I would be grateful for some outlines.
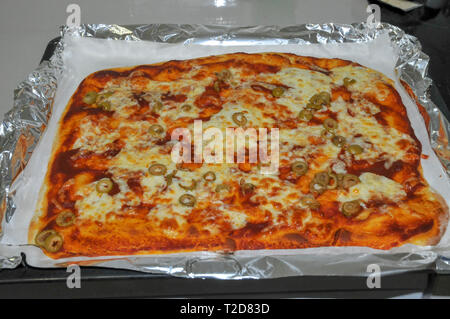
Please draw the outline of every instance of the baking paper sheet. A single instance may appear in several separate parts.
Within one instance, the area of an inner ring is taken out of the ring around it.
[[[240,52],[254,53],[261,52],[284,52],[307,56],[347,59],[376,70],[396,81],[396,88],[401,96],[416,136],[422,144],[422,152],[430,157],[421,160],[425,178],[429,183],[446,201],[450,207],[450,181],[439,160],[431,148],[425,124],[416,106],[400,84],[394,71],[398,55],[387,34],[382,34],[372,41],[361,43],[308,44],[303,45],[282,43],[275,45],[256,44],[252,40],[247,45],[241,41],[225,41],[215,40],[207,41],[202,44],[174,44],[145,41],[132,41],[76,37],[66,34],[63,40],[64,48],[62,57],[63,69],[59,79],[51,117],[47,129],[36,147],[28,164],[11,188],[15,193],[16,211],[11,220],[4,225],[4,234],[1,240],[0,255],[3,249],[13,250],[26,253],[28,264],[38,267],[53,267],[76,261],[82,264],[95,264],[102,266],[132,269],[190,277],[241,278],[270,278],[302,274],[315,275],[327,275],[332,274],[353,275],[364,274],[369,263],[381,264],[385,272],[425,268],[435,261],[438,252],[450,249],[450,236],[448,228],[437,247],[421,247],[408,244],[388,251],[377,250],[363,247],[331,247],[285,250],[239,251],[231,255],[224,255],[208,252],[163,255],[106,257],[88,258],[83,257],[55,260],[50,259],[38,248],[27,244],[28,226],[35,209],[39,193],[46,171],[59,119],[71,96],[85,77],[91,73],[102,69],[155,63],[176,59],[180,60],[227,53]],[[299,259],[301,255],[301,265],[297,266]]]

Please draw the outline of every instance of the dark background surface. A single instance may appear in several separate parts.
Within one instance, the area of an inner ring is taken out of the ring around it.
[[[405,13],[400,10],[381,3],[377,1],[368,1],[381,6],[381,21],[389,23],[397,26],[404,30],[407,34],[411,34],[418,38],[422,46],[422,51],[430,57],[429,72],[429,76],[433,81],[433,86],[430,91],[433,102],[438,105],[445,115],[450,119],[450,113],[449,109],[450,103],[450,64],[449,60],[450,52],[450,1],[447,1],[447,5],[443,8],[439,9],[434,9],[424,6],[409,12]]]
[[[309,276],[261,280],[231,280],[227,281],[211,279],[183,279],[160,275],[155,275],[130,271],[86,267],[81,270],[81,289],[68,289],[66,283],[67,278],[70,274],[64,269],[38,269],[27,266],[25,261],[15,270],[1,270],[0,275],[0,298],[14,298],[18,297],[33,298],[110,297],[233,297],[261,298],[284,297],[333,297],[356,298],[379,298],[404,296],[412,293],[416,296],[450,295],[450,275],[437,275],[431,271],[410,272],[382,277],[382,289],[368,289],[366,283],[366,277],[350,277],[328,276],[319,277]],[[406,13],[374,1],[369,1],[381,5],[381,21],[397,25],[408,33],[418,37],[423,47],[423,51],[431,57],[430,76],[434,82],[430,93],[433,100],[449,119],[450,91],[450,84],[448,55],[450,51],[450,8],[448,2],[445,8],[438,10],[424,7]],[[51,47],[46,54],[51,54]]]

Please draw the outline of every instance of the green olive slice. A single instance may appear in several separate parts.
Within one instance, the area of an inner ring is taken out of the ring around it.
[[[192,179],[190,184],[188,185],[184,185],[180,183],[179,186],[184,189],[187,190],[193,190],[195,189],[197,185],[197,181],[193,179]]]
[[[254,184],[250,183],[243,183],[241,186],[242,193],[245,194],[249,194],[253,192],[256,187]]]
[[[329,105],[331,100],[331,97],[329,93],[327,92],[321,92],[317,94],[315,94],[311,97],[309,101],[311,105],[311,107],[318,109],[320,109],[325,105]]]
[[[192,195],[188,194],[183,194],[183,195],[179,197],[179,203],[183,205],[184,206],[192,207],[194,206],[196,202],[196,198]]]
[[[160,101],[156,101],[153,103],[152,110],[156,113],[157,113],[161,111],[163,107],[163,103]]]
[[[181,106],[181,110],[185,112],[189,112],[192,108],[193,107],[189,104],[185,104]]]
[[[183,171],[192,171],[192,169],[187,166],[182,165],[185,163],[177,163],[176,166],[177,169]]]
[[[102,193],[107,193],[112,190],[113,186],[113,183],[111,179],[109,178],[102,178],[104,179],[100,179],[96,184],[96,188],[97,192]]]
[[[271,91],[273,92],[271,92],[274,97],[280,97],[284,94],[285,90],[283,87],[276,87]]]
[[[168,171],[167,170],[166,166],[162,164],[156,163],[157,164],[152,164],[149,168],[149,173],[152,175],[157,176],[166,175],[164,174]]]
[[[112,95],[113,95],[113,92],[107,91],[106,92],[98,93],[96,97],[96,104],[98,105],[105,101],[106,99]]]
[[[313,114],[310,110],[306,109],[302,109],[304,110],[300,111],[298,116],[300,120],[306,121],[310,121],[312,119],[313,115]]]
[[[327,92],[322,92],[318,94],[320,95],[319,96],[322,103],[327,105],[330,104],[331,99],[331,95]]]
[[[111,103],[108,101],[103,101],[98,104],[98,105],[102,110],[107,111],[111,111]]]
[[[344,146],[346,144],[346,140],[343,136],[337,135],[336,135],[331,138],[332,143],[337,146],[340,147]]]
[[[61,235],[55,232],[55,233],[48,236],[45,240],[44,245],[43,244],[44,249],[51,253],[54,253],[60,250],[63,244],[63,239]]]
[[[219,93],[221,89],[220,86],[220,81],[216,81],[213,83],[213,87],[214,91],[215,91]]]
[[[362,208],[359,200],[355,200],[351,201],[343,202],[341,210],[343,214],[347,217],[350,217],[360,212]]]
[[[355,79],[351,79],[347,77],[346,76],[343,80],[343,83],[345,87],[347,87],[357,82],[356,81]]]
[[[306,162],[302,161],[295,161],[291,166],[291,170],[298,175],[303,175],[307,172],[308,168],[308,164]]]
[[[164,129],[161,125],[155,124],[153,125],[151,125],[149,129],[152,136],[159,137],[164,133]]]
[[[327,185],[321,184],[314,180],[310,182],[309,189],[312,194],[317,194],[319,195],[326,191],[327,187]]]
[[[339,184],[338,176],[337,175],[333,173],[329,173],[329,182],[327,186],[328,189],[336,189]]]
[[[334,133],[331,131],[329,131],[325,129],[324,128],[321,132],[321,137],[328,139],[332,138],[334,137]]]
[[[83,98],[83,102],[87,104],[94,104],[96,102],[97,96],[97,92],[93,91],[88,91]]]
[[[306,108],[310,110],[316,111],[322,109],[322,105],[320,104],[315,104],[311,102],[309,102],[308,104],[307,102]]]
[[[214,173],[215,172],[210,171],[206,172],[203,176],[203,179],[206,181],[215,181],[216,179],[216,174]]]
[[[300,200],[301,204],[304,206],[306,206],[312,209],[316,209],[320,207],[320,203],[313,197],[315,196],[309,195],[304,195]]]
[[[354,155],[361,154],[363,152],[363,148],[359,145],[355,144],[353,144],[349,146],[348,149],[349,152]]]
[[[174,177],[175,177],[175,176],[177,172],[177,170],[174,170],[173,172],[169,174],[164,177],[166,181],[167,186],[171,185]]]
[[[320,94],[315,94],[312,96],[311,97],[309,101],[310,103],[316,105],[320,105],[322,104],[322,100],[321,99]]]
[[[225,184],[220,184],[216,186],[215,191],[216,193],[220,193],[221,191],[226,190],[227,192],[231,189],[229,185]]]
[[[338,124],[334,119],[328,118],[324,120],[323,125],[325,129],[329,131],[333,131],[337,128]]]
[[[358,176],[351,174],[345,174],[342,178],[342,187],[346,189],[347,189],[359,183],[360,181],[358,177]]]
[[[240,126],[244,126],[247,122],[247,118],[245,116],[243,112],[237,112],[232,115],[232,119],[236,124]]]
[[[338,181],[338,185],[341,189],[343,186],[343,177],[347,174],[338,173],[336,174]]]
[[[321,185],[326,186],[329,184],[330,178],[329,174],[326,172],[320,172],[315,174],[313,181]]]
[[[75,221],[76,217],[74,213],[68,210],[60,213],[58,215],[56,219],[56,223],[58,226],[65,227],[71,226]]]
[[[225,81],[231,78],[232,77],[232,73],[227,69],[223,69],[223,70],[217,73],[216,74],[217,78],[220,80]]]
[[[54,230],[50,229],[48,230],[44,230],[40,232],[40,233],[36,235],[35,239],[35,243],[40,246],[43,246],[45,242],[45,241],[49,236],[58,233]]]

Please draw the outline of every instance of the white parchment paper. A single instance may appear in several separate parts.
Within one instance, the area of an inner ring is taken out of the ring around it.
[[[437,157],[431,148],[425,124],[415,104],[406,93],[395,74],[395,66],[397,55],[387,35],[380,36],[374,41],[362,43],[320,44],[299,45],[295,44],[265,45],[229,45],[225,43],[219,44],[213,41],[210,45],[174,44],[158,43],[146,41],[126,41],[71,37],[66,35],[64,39],[65,47],[63,53],[64,70],[60,79],[54,102],[52,115],[47,129],[34,151],[29,163],[14,184],[16,209],[13,218],[4,226],[4,235],[0,243],[0,254],[4,251],[24,252],[30,265],[40,267],[55,267],[69,261],[92,260],[106,260],[100,265],[110,267],[134,269],[125,260],[132,261],[132,265],[144,264],[150,260],[154,264],[163,259],[165,264],[171,257],[174,265],[185,260],[186,256],[194,256],[207,257],[215,254],[206,252],[163,255],[131,256],[122,256],[117,260],[111,256],[94,258],[80,257],[68,259],[52,260],[42,253],[41,249],[31,245],[27,245],[28,227],[35,210],[39,193],[46,171],[59,119],[69,100],[82,80],[89,74],[102,69],[154,63],[177,59],[181,60],[213,55],[237,52],[255,53],[260,52],[283,52],[306,56],[347,59],[379,71],[395,81],[395,87],[400,94],[415,133],[422,145],[422,152],[430,157],[421,160],[424,176],[429,183],[446,201],[450,208],[450,181]],[[388,251],[384,251],[363,247],[330,247],[286,250],[238,251],[234,255],[243,258],[266,255],[335,255],[359,253],[364,254],[382,254],[407,253],[445,250],[450,247],[450,231],[448,228],[437,247],[421,247],[409,244]]]

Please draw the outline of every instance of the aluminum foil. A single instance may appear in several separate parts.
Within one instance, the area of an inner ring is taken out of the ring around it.
[[[350,25],[338,24],[312,24],[283,27],[268,26],[236,27],[193,25],[174,25],[160,24],[127,26],[98,24],[94,25],[85,25],[75,28],[61,27],[62,36],[91,37],[107,39],[137,41],[148,40],[157,42],[211,45],[231,45],[339,43],[358,43],[372,40],[387,30],[393,44],[400,52],[396,67],[397,74],[412,90],[416,102],[424,107],[429,116],[428,129],[432,147],[450,175],[450,146],[448,140],[450,129],[450,123],[430,99],[428,90],[432,82],[427,76],[429,57],[421,51],[421,45],[415,37],[406,34],[399,28],[383,23],[375,27],[359,23]],[[164,257],[148,259],[144,257],[112,258],[105,260],[93,260],[85,264],[121,268],[186,277],[211,277],[225,279],[258,278],[271,278],[300,275],[367,275],[367,266],[373,264],[381,265],[384,273],[424,269],[433,269],[439,271],[450,271],[450,259],[444,257],[435,251],[424,251],[412,253],[385,254],[381,253],[352,255],[342,252],[332,256],[308,254],[296,255],[278,255],[251,257],[239,254],[223,255],[216,253],[206,253],[201,257]],[[52,112],[53,98],[58,86],[58,78],[63,68],[61,56],[65,46],[61,39],[50,61],[45,61],[21,83],[15,91],[14,106],[6,115],[0,126],[0,214],[3,223],[8,223],[15,211],[13,182],[24,168],[47,125]],[[0,269],[16,267],[20,262],[20,256],[8,255],[9,247],[0,252]]]

